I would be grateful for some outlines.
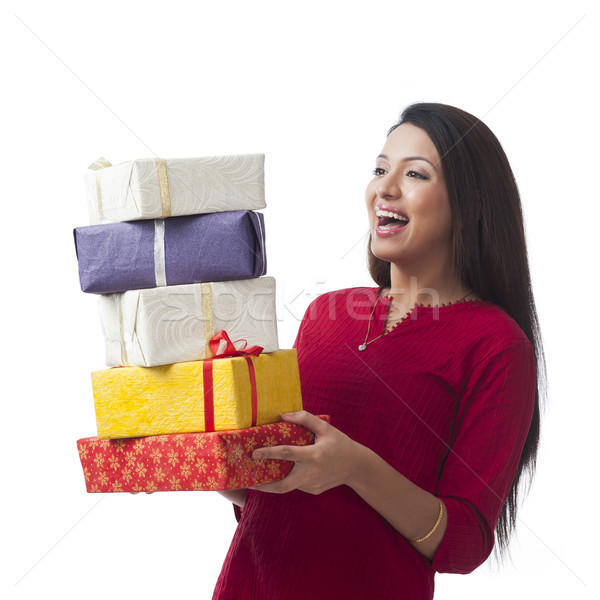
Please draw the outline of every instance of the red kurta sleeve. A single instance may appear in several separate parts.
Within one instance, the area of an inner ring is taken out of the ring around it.
[[[501,509],[510,490],[529,428],[533,411],[536,385],[535,363],[532,346],[526,338],[490,351],[475,367],[468,379],[460,401],[453,442],[442,471],[437,494],[446,504],[448,521],[444,536],[433,558],[432,567],[435,571],[451,573],[469,573],[485,561],[491,552],[494,542],[494,531]]]

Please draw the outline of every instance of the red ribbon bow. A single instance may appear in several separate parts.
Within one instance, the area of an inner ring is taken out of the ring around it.
[[[254,345],[250,347],[247,347],[247,341],[242,339],[232,342],[227,333],[223,330],[221,330],[210,340],[209,345],[211,351],[215,358],[219,358],[245,356],[251,355],[256,356],[260,355],[264,348]],[[226,344],[225,350],[219,354],[218,350],[222,339]],[[238,350],[234,345],[238,342],[244,342],[244,346]]]
[[[233,343],[225,331],[221,330],[210,340],[209,345],[211,351],[214,356],[203,361],[204,415],[205,413],[205,431],[210,432],[215,431],[214,412],[213,379],[213,361],[217,359],[239,357],[244,357],[248,365],[251,388],[252,427],[257,424],[257,400],[256,379],[254,367],[251,356],[259,356],[264,348],[255,345],[248,348],[246,340],[237,340]],[[218,352],[221,341],[225,341],[225,348],[223,352]],[[243,341],[245,345],[239,349],[235,348],[235,343]]]

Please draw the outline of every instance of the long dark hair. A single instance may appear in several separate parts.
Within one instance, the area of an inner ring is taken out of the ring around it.
[[[417,103],[406,108],[395,125],[388,131],[388,135],[401,124],[410,123],[424,130],[433,142],[439,155],[450,201],[453,221],[452,258],[453,266],[463,285],[483,299],[502,307],[519,325],[532,344],[537,368],[537,385],[532,420],[512,486],[496,526],[499,552],[505,551],[515,526],[520,481],[525,473],[531,478],[535,472],[540,426],[540,405],[545,396],[545,363],[540,329],[531,285],[520,196],[510,164],[497,138],[484,123],[467,112],[451,106],[435,103]],[[368,262],[370,274],[378,285],[385,288],[391,287],[390,263],[374,256],[368,244]]]

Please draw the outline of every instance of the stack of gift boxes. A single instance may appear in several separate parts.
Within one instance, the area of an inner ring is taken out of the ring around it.
[[[296,350],[278,350],[274,279],[266,276],[264,215],[253,210],[265,208],[263,154],[189,159],[142,159],[113,166],[102,158],[94,163],[85,177],[91,225],[74,229],[82,291],[98,294],[108,369],[91,373],[98,435],[77,441],[88,492],[121,492],[187,490],[231,490],[279,479],[289,472],[293,463],[277,460],[253,461],[252,450],[270,445],[311,443],[315,439],[306,428],[280,421],[280,414],[302,409]]]

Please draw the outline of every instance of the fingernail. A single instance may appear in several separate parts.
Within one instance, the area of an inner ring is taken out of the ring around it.
[[[260,460],[262,457],[262,453],[258,451],[254,451],[252,455],[252,459],[255,460]]]

